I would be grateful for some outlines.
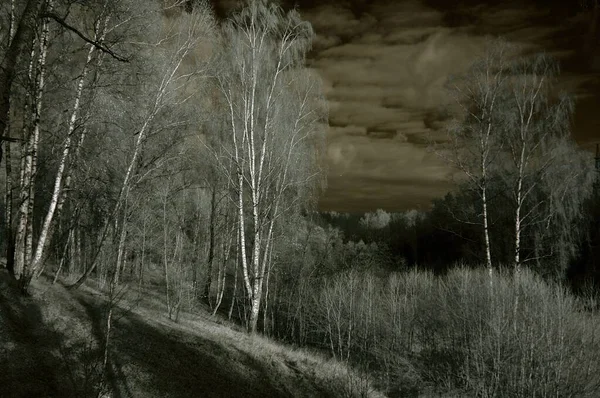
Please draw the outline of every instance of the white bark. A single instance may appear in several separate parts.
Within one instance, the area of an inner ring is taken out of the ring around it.
[[[22,288],[26,289],[32,274],[29,268],[31,263],[33,235],[32,217],[34,197],[34,185],[37,166],[37,154],[39,139],[43,95],[44,91],[49,30],[47,18],[43,20],[36,67],[36,79],[34,99],[34,105],[32,111],[32,129],[28,134],[25,157],[22,171],[21,200],[19,211],[19,224],[17,230],[16,240],[17,244],[16,253],[15,275],[21,282]]]
[[[15,32],[15,0],[11,0],[10,9],[10,14],[9,31],[8,44],[8,48],[12,42]]]
[[[266,8],[263,2],[256,1],[249,4],[247,8],[233,18],[226,29],[227,46],[223,60],[232,68],[219,73],[218,83],[228,110],[227,115],[231,149],[224,144],[219,152],[213,148],[220,169],[235,188],[235,200],[242,273],[249,308],[247,325],[250,332],[256,332],[263,294],[267,282],[265,276],[274,242],[273,233],[277,219],[292,207],[297,199],[284,203],[289,188],[302,189],[311,183],[319,173],[303,172],[311,168],[303,165],[312,161],[306,141],[315,134],[318,117],[310,98],[314,88],[309,81],[301,81],[299,77],[303,66],[303,60],[312,32],[293,12],[285,16],[279,8]],[[251,235],[250,243],[245,239]]]
[[[124,265],[124,261],[125,244],[127,233],[127,198],[125,198],[125,202],[120,229],[118,242],[117,255],[115,263],[115,268],[114,273],[113,284],[115,288],[119,286],[121,272]],[[114,223],[118,225],[118,222]]]
[[[51,227],[63,188],[63,178],[69,156],[72,146],[72,140],[79,114],[81,102],[81,98],[85,81],[88,74],[96,47],[90,44],[89,46],[87,57],[81,74],[78,81],[75,94],[74,102],[68,125],[59,166],[55,178],[53,190],[48,210],[47,210],[31,265],[31,273],[35,274],[42,261],[49,240],[48,237],[52,235]],[[96,35],[93,40],[102,42],[106,33],[102,33],[98,38],[98,24],[96,24]],[[107,16],[105,20],[103,32],[105,32],[109,20],[111,16]]]
[[[23,58],[30,43],[35,42],[35,35],[39,26],[39,14],[42,3],[42,0],[28,0],[24,5],[19,18],[15,20],[15,13],[12,11],[13,29],[14,34],[4,55],[0,60],[0,134],[4,135],[8,126],[8,122],[11,105],[11,96],[13,90],[12,86],[19,69],[18,60]]]
[[[514,165],[516,169],[516,184],[514,190],[515,203],[514,224],[514,272],[519,273],[521,265],[521,240],[523,229],[524,216],[522,212],[527,197],[532,191],[537,181],[530,182],[528,187],[524,187],[525,179],[529,171],[530,161],[534,156],[537,148],[541,146],[548,133],[535,132],[533,126],[536,107],[546,80],[544,76],[535,75],[531,77],[526,76],[513,88],[513,99],[517,110],[518,136],[516,140],[509,134],[508,138]]]
[[[452,92],[462,112],[462,118],[458,124],[449,128],[447,132],[451,143],[451,156],[445,155],[442,151],[437,151],[438,155],[446,160],[460,170],[467,178],[468,183],[474,187],[482,201],[477,223],[459,219],[461,222],[482,226],[485,260],[489,275],[491,288],[493,281],[493,268],[490,236],[488,187],[491,171],[495,164],[496,156],[501,150],[500,136],[502,125],[499,114],[499,98],[507,88],[507,81],[505,73],[508,68],[508,54],[510,47],[502,41],[495,40],[488,43],[490,48],[486,54],[481,60],[477,61],[468,73],[457,81]]]
[[[26,260],[26,234],[28,219],[28,212],[29,190],[31,175],[31,155],[32,140],[33,136],[31,132],[29,123],[35,119],[35,117],[30,109],[30,99],[34,94],[27,91],[23,115],[22,142],[20,148],[21,152],[19,186],[20,190],[19,197],[19,206],[17,214],[17,226],[15,234],[14,272],[16,279],[20,279],[25,268]],[[35,46],[33,46],[30,56],[28,71],[28,82],[34,81],[35,50]]]
[[[13,183],[12,158],[10,142],[6,140],[4,147],[4,153],[6,177],[5,188],[6,188],[5,199],[5,238],[7,242],[6,247],[6,254],[7,268],[14,273],[14,249],[13,212]],[[9,31],[7,48],[10,48],[14,36],[15,24],[15,0],[11,0]],[[6,126],[4,132],[0,132],[0,134],[5,135],[10,137],[11,133],[11,122],[9,113]],[[1,146],[0,151],[2,150]]]
[[[489,235],[488,212],[488,202],[487,193],[488,183],[487,179],[488,177],[487,173],[489,165],[488,161],[490,150],[490,135],[492,127],[491,119],[489,120],[486,135],[483,137],[481,147],[481,187],[482,211],[484,234],[486,258],[486,266],[487,266],[490,278],[490,284],[492,284],[493,272],[490,239]],[[493,103],[492,105],[492,112],[493,110]]]
[[[521,228],[522,218],[521,213],[524,199],[523,190],[523,183],[525,164],[525,142],[522,145],[519,163],[518,175],[517,179],[516,198],[515,221],[515,238],[514,261],[514,270],[518,273],[520,269],[520,249],[522,226]]]

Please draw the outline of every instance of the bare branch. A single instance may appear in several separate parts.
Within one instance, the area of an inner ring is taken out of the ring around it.
[[[51,12],[45,12],[42,16],[46,18],[50,18],[68,30],[74,33],[86,42],[92,45],[101,51],[109,55],[118,61],[127,63],[130,61],[124,57],[117,54],[107,47],[101,43],[95,40],[89,38],[77,29],[69,24],[62,18],[56,14]]]

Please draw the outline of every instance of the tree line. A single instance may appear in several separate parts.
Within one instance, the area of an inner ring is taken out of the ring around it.
[[[154,284],[162,290],[169,317],[199,299],[242,320],[250,331],[268,328],[270,311],[274,311],[284,282],[298,271],[327,277],[366,263],[390,270],[436,262],[433,248],[423,257],[421,248],[447,240],[456,252],[445,258],[485,263],[490,275],[501,266],[511,266],[517,274],[524,265],[547,274],[559,275],[577,255],[595,175],[589,156],[577,147],[570,135],[573,101],[556,90],[557,63],[545,55],[523,56],[519,49],[500,41],[489,42],[489,49],[465,74],[448,80],[448,90],[454,100],[448,111],[457,116],[447,127],[447,140],[432,144],[432,149],[463,174],[457,189],[438,201],[427,215],[410,212],[400,216],[380,212],[365,216],[357,223],[362,229],[363,243],[331,225],[342,222],[338,216],[315,214],[318,195],[325,185],[324,154],[327,108],[318,77],[305,64],[315,32],[296,12],[266,1],[248,1],[223,21],[218,21],[207,1],[161,1],[139,4],[133,0],[77,2],[65,0],[14,0],[2,6],[2,51],[0,120],[5,178],[3,245],[9,271],[25,293],[31,281],[45,273],[65,280],[75,289],[91,277],[102,286],[116,286],[133,282]],[[293,270],[295,262],[309,257],[319,265],[310,271]]]

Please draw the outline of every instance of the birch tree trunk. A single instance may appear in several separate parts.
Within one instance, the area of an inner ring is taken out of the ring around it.
[[[29,268],[32,256],[33,228],[33,221],[32,216],[34,200],[35,180],[37,165],[37,159],[43,96],[44,92],[49,29],[47,18],[42,25],[37,59],[35,63],[35,92],[33,96],[32,119],[31,130],[26,131],[28,135],[22,172],[22,180],[20,198],[21,203],[19,208],[17,233],[15,238],[16,242],[15,250],[16,254],[15,276],[20,282],[21,289],[26,292],[30,278]]]
[[[490,287],[493,282],[493,269],[491,252],[491,248],[489,232],[488,212],[487,193],[487,182],[482,189],[482,208],[484,228],[484,233],[486,256],[486,264],[490,280]]]
[[[5,254],[7,263],[6,267],[10,273],[14,275],[14,267],[15,241],[13,227],[13,183],[12,156],[10,144],[11,127],[10,126],[10,114],[8,114],[4,131],[0,130],[0,135],[6,136],[9,140],[5,140],[4,151],[6,177],[5,188],[6,186],[5,203],[5,228],[6,250]],[[10,21],[8,41],[8,48],[11,48],[13,37],[15,33],[15,0],[11,0],[10,11]],[[0,142],[0,163],[2,156],[2,142]]]
[[[542,54],[529,59],[525,59],[513,66],[510,90],[508,100],[510,105],[503,137],[507,151],[507,164],[504,175],[507,185],[512,188],[512,196],[513,254],[514,270],[517,275],[523,264],[540,258],[542,252],[538,238],[544,235],[548,240],[553,233],[556,241],[546,243],[548,259],[558,253],[569,256],[569,249],[562,248],[572,243],[578,228],[574,223],[581,218],[581,204],[590,195],[594,177],[592,163],[582,158],[570,132],[573,104],[566,95],[555,96],[552,85],[558,73],[558,67],[555,61]],[[551,235],[548,227],[552,223],[555,229]],[[537,271],[548,276],[548,269]],[[558,258],[559,263],[565,262],[565,257]]]
[[[115,288],[119,286],[120,278],[124,262],[125,243],[127,234],[127,221],[128,203],[127,196],[124,200],[123,213],[121,219],[120,227],[118,230],[118,239],[117,254],[115,264],[113,283]],[[117,230],[114,232],[117,233]]]
[[[6,177],[5,187],[6,191],[5,198],[5,228],[6,250],[5,254],[7,263],[6,267],[10,273],[14,275],[15,267],[14,263],[15,255],[15,239],[13,227],[13,185],[12,154],[10,146],[7,142],[4,148]]]
[[[6,56],[0,60],[0,134],[4,137],[8,124],[11,100],[12,86],[17,68],[17,61],[27,50],[27,46],[34,41],[36,30],[38,26],[40,10],[44,0],[28,0],[18,21],[14,12],[14,2],[11,2],[11,11],[13,16],[12,25],[14,28],[12,38],[6,52]]]
[[[524,199],[523,188],[523,184],[525,164],[525,143],[522,144],[518,170],[516,194],[515,223],[514,221],[515,229],[514,258],[514,270],[517,275],[519,273],[521,264],[520,257],[521,242],[522,222],[522,213],[521,215]]]
[[[76,124],[79,116],[81,105],[81,99],[84,85],[92,63],[93,57],[96,47],[90,44],[85,63],[77,84],[76,89],[73,107],[68,123],[66,135],[58,168],[56,174],[50,203],[44,219],[33,258],[29,268],[28,277],[30,281],[34,276],[40,276],[37,272],[42,265],[46,249],[53,234],[55,216],[59,216],[60,210],[64,201],[61,197],[64,191],[63,179],[72,147],[72,143]],[[101,30],[99,20],[96,25],[94,41],[101,42],[104,40],[107,25],[111,16],[107,16],[104,21],[104,25]],[[73,163],[77,162],[76,158]]]
[[[544,147],[544,141],[549,138],[549,133],[535,125],[536,118],[540,103],[544,101],[543,91],[545,87],[547,70],[542,70],[540,75],[534,73],[528,77],[525,70],[520,80],[516,82],[512,92],[516,115],[515,114],[516,126],[507,128],[508,135],[507,139],[516,173],[514,190],[513,194],[515,203],[514,218],[514,273],[519,274],[521,267],[521,241],[524,224],[523,208],[528,196],[533,190],[538,181],[534,179],[529,182],[527,187],[524,186],[526,177],[533,174],[530,166],[538,148]],[[512,136],[516,130],[517,137]]]
[[[488,186],[488,168],[490,167],[489,160],[491,148],[490,136],[492,129],[492,116],[488,114],[488,124],[486,134],[480,138],[481,143],[480,148],[482,156],[481,157],[481,187],[482,211],[485,247],[486,259],[486,266],[488,270],[490,289],[493,289],[493,269],[489,231],[488,198],[487,194]],[[493,113],[495,98],[491,105],[491,110]]]
[[[25,265],[25,233],[27,225],[27,203],[29,196],[29,192],[25,187],[30,185],[28,179],[31,174],[28,157],[30,153],[31,141],[32,136],[31,131],[33,100],[31,99],[35,90],[34,78],[35,52],[35,41],[31,50],[27,78],[30,88],[25,94],[23,116],[22,139],[20,146],[19,191],[19,206],[17,210],[16,228],[14,236],[15,240],[14,259],[14,276],[18,281],[22,276]]]

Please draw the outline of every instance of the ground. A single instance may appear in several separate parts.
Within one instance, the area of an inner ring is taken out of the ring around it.
[[[74,291],[43,278],[33,283],[29,297],[23,297],[5,271],[0,270],[0,397],[81,397],[98,396],[99,389],[112,397],[327,397],[358,396],[363,392],[354,387],[357,377],[344,366],[317,354],[284,346],[258,336],[251,336],[202,310],[182,314],[178,323],[169,319],[160,304],[160,294],[152,288],[130,287],[115,308],[109,346],[110,359],[106,377],[102,378],[107,306],[106,296],[89,286]],[[371,390],[369,396],[382,396]]]

